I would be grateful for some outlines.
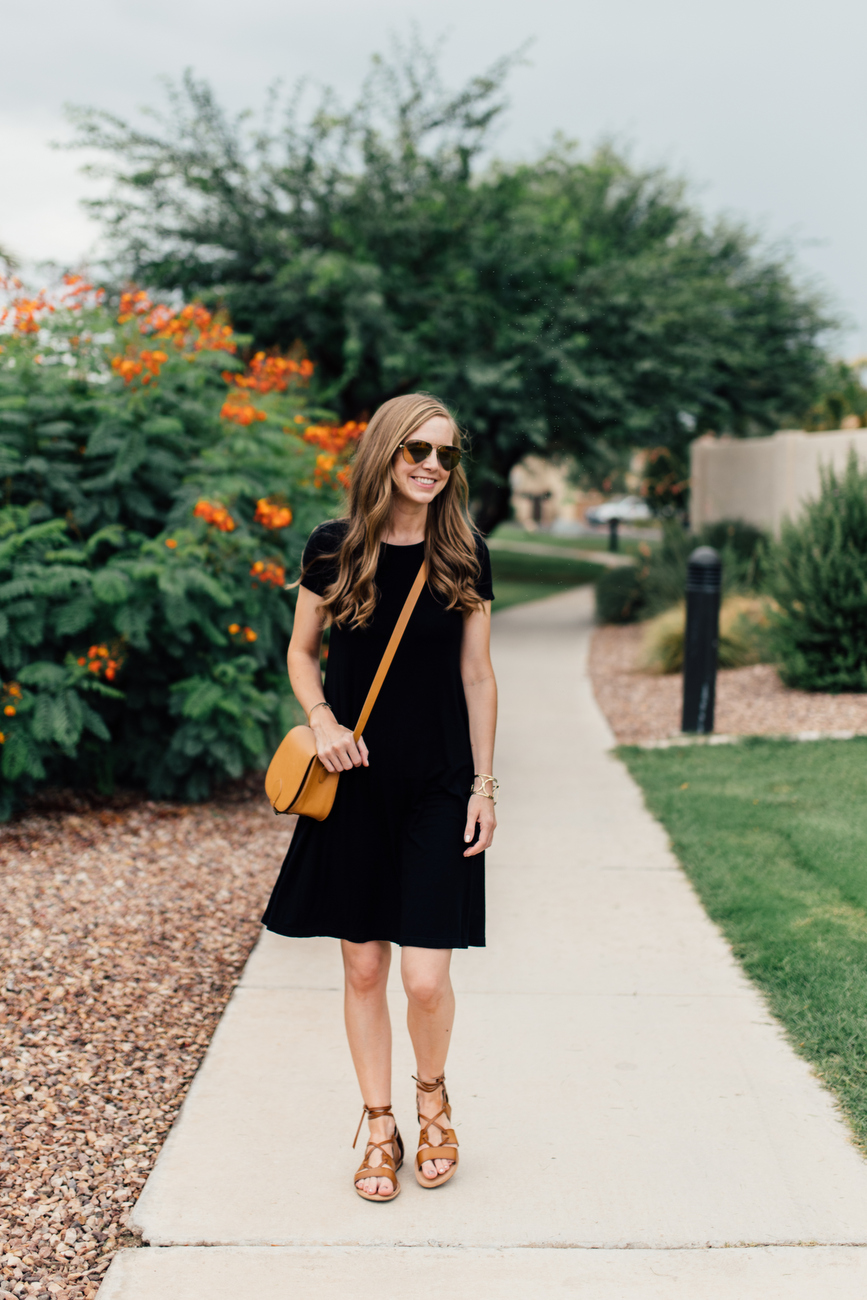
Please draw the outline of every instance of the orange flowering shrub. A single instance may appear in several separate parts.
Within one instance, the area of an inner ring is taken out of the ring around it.
[[[290,507],[273,502],[266,498],[259,498],[254,517],[255,521],[272,530],[277,530],[287,527],[292,524],[293,514]]]
[[[304,441],[322,449],[316,458],[314,473],[314,486],[318,489],[332,486],[336,483],[345,489],[349,485],[350,472],[348,458],[367,426],[366,422],[349,421],[341,425],[331,424],[307,425],[302,436]]]
[[[231,389],[221,410],[221,417],[242,426],[267,419],[266,413],[254,405],[249,395],[253,392],[265,395],[272,393],[285,393],[292,381],[307,381],[314,371],[313,364],[307,359],[300,360],[260,351],[255,354],[244,372],[223,371],[223,379]]]
[[[78,666],[86,666],[89,672],[110,682],[114,680],[123,663],[123,656],[116,650],[111,650],[104,644],[90,646],[86,656],[80,656],[77,660]]]
[[[232,329],[223,316],[216,317],[200,303],[195,302],[176,308],[163,304],[155,304],[144,290],[130,289],[121,294],[117,321],[121,326],[136,320],[139,334],[157,340],[169,342],[189,359],[204,351],[224,351],[235,354],[237,348]],[[114,356],[111,361],[112,368],[128,384],[139,378],[144,385],[158,377],[162,366],[168,361],[168,354],[160,349],[139,348],[135,343],[129,343],[124,354]]]
[[[167,362],[168,358],[167,354],[160,350],[142,350],[138,355],[114,356],[111,362],[112,369],[128,384],[140,376],[143,384],[148,384],[152,378],[158,377],[162,366]]]
[[[260,583],[281,587],[285,586],[286,576],[284,566],[275,560],[256,560],[250,570],[250,575]]]
[[[344,453],[350,446],[357,442],[367,427],[367,422],[350,421],[342,425],[332,425],[328,424],[307,426],[303,435],[305,441],[321,447],[323,451],[337,455]]]
[[[0,275],[0,295],[6,299],[5,305],[0,304],[0,328],[7,326],[14,335],[25,336],[37,334],[51,316],[60,310],[79,313],[86,307],[99,306],[104,300],[104,291],[95,287],[80,275],[70,273],[63,276],[61,288],[53,295],[46,289],[42,289],[34,296],[29,296],[25,293],[23,283],[17,277]]]
[[[241,389],[253,390],[265,394],[273,391],[285,392],[290,382],[295,378],[306,380],[312,376],[314,368],[313,363],[306,359],[298,361],[290,357],[282,357],[278,354],[270,354],[260,351],[254,355],[245,373],[239,374],[224,371],[223,377],[226,382]]]
[[[321,488],[332,483],[332,472],[337,462],[337,456],[334,454],[329,454],[320,453],[316,458],[314,474],[314,483],[317,488]]]
[[[222,532],[233,532],[236,527],[235,521],[223,505],[205,500],[199,500],[193,510],[194,516],[201,518],[207,523],[215,527]]]
[[[294,598],[285,586],[297,573],[304,535],[339,509],[338,483],[360,425],[314,424],[305,406],[313,365],[300,357],[257,352],[245,366],[229,322],[200,304],[157,304],[145,290],[127,288],[116,311],[84,277],[70,277],[50,291],[26,291],[11,279],[0,284],[0,409],[16,413],[0,430],[5,465],[0,523],[0,677],[17,677],[0,691],[0,822],[43,782],[118,782],[148,788],[156,797],[202,798],[220,781],[264,764],[283,733],[286,715],[285,649],[291,634]],[[66,430],[61,437],[42,433],[52,425]],[[111,543],[90,545],[102,530]],[[306,428],[325,431],[304,439]]]
[[[3,709],[3,715],[9,718],[16,717],[18,710],[18,705],[22,697],[22,691],[20,685],[16,682],[10,682],[3,685],[2,689]],[[0,744],[4,744],[6,739],[5,734],[0,733]]]
[[[179,351],[223,351],[234,353],[238,350],[231,326],[223,315],[215,316],[199,302],[190,303],[176,309],[164,304],[155,304],[144,290],[130,289],[121,295],[118,324],[124,324],[137,319],[140,333],[164,340],[170,340]]]
[[[242,426],[248,426],[257,421],[263,421],[268,418],[265,412],[253,406],[251,402],[239,392],[231,392],[221,408],[220,414],[222,418]]]

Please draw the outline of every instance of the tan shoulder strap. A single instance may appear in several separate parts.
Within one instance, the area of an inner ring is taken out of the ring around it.
[[[426,580],[426,563],[423,561],[387,645],[368,693],[353,734],[356,743],[362,734],[410,618]]]

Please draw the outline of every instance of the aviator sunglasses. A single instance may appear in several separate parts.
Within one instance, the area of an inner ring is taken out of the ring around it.
[[[406,462],[412,464],[420,464],[427,458],[434,449],[433,444],[427,441],[417,439],[407,441],[399,445],[399,449],[403,451],[403,456]],[[439,464],[445,471],[450,472],[457,467],[462,457],[462,449],[452,445],[436,446],[436,454]]]

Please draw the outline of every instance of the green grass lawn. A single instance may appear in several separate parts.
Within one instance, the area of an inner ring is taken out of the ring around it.
[[[503,541],[514,541],[566,549],[576,549],[596,551],[608,551],[608,528],[597,535],[569,537],[540,532],[529,532],[513,524],[505,523],[497,526],[491,534],[491,538]],[[619,538],[619,550],[625,554],[637,555],[641,539],[627,539]],[[655,541],[648,541],[648,545],[653,546]]]
[[[799,1054],[808,1060],[841,1100],[862,1148],[867,1150],[867,737],[844,741],[795,742],[752,740],[728,746],[643,750],[624,746],[618,751],[644,791],[648,806],[668,831],[676,853],[695,886],[711,918],[721,926],[750,977],[760,986]]]
[[[515,552],[491,551],[491,557],[495,598],[493,609],[499,611],[509,606],[534,600],[560,592],[568,588],[595,581],[601,570],[598,564],[568,557],[539,556]]]

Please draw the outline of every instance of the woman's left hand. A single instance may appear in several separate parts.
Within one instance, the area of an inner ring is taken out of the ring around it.
[[[464,841],[469,844],[473,840],[477,823],[479,827],[479,837],[476,843],[466,850],[463,856],[467,857],[475,855],[490,847],[497,824],[493,800],[473,793],[469,799]]]

